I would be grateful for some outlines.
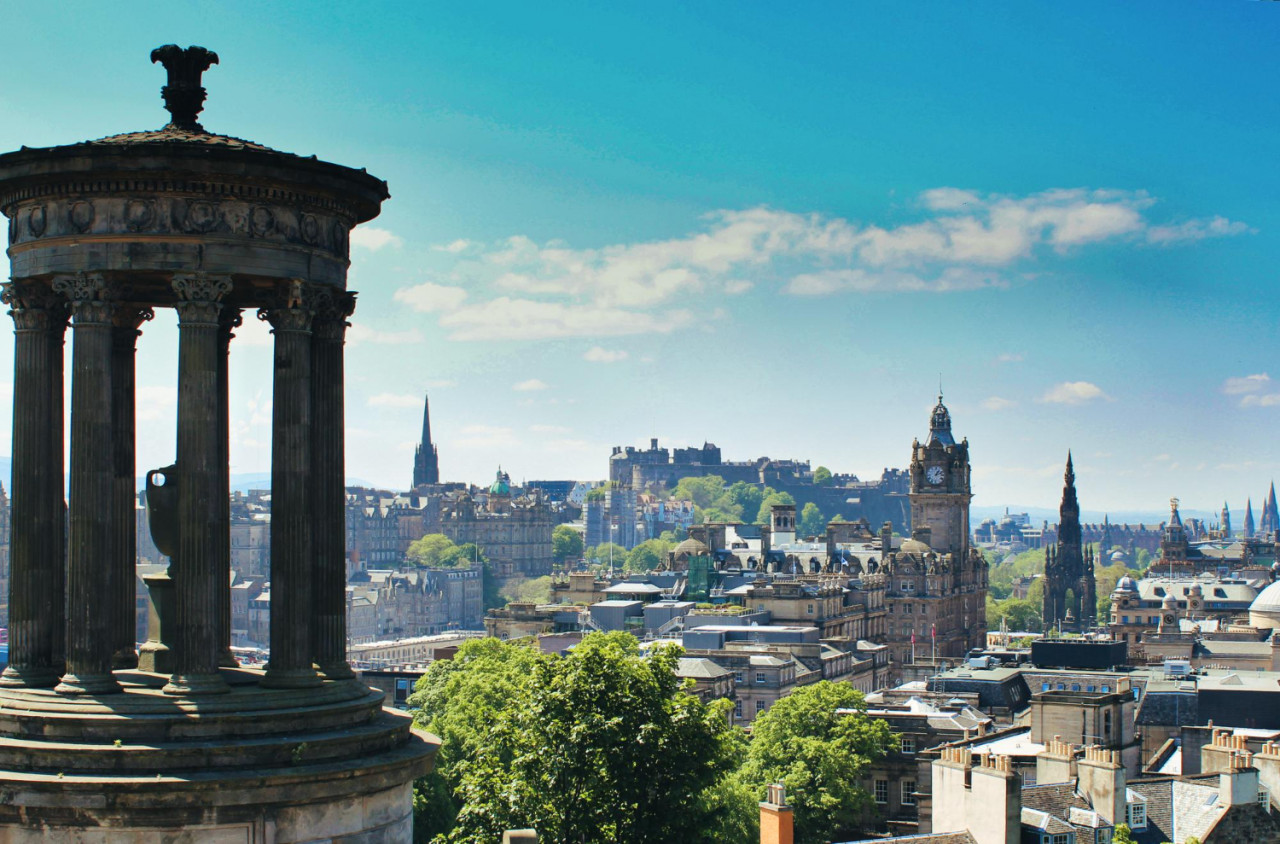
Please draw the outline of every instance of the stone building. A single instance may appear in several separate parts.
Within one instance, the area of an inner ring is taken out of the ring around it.
[[[986,637],[985,605],[988,575],[986,561],[978,549],[970,547],[969,506],[972,497],[967,439],[957,443],[952,435],[950,414],[940,398],[931,415],[929,436],[923,444],[916,440],[912,447],[910,499],[913,529],[912,536],[893,549],[889,526],[882,528],[882,557],[877,567],[886,584],[885,601],[888,612],[884,641],[890,648],[891,658],[902,665],[923,657],[961,657],[971,649],[984,646]]]
[[[441,533],[457,544],[474,544],[482,549],[498,578],[539,577],[551,573],[553,565],[552,533],[559,520],[557,513],[536,490],[531,495],[513,496],[508,475],[499,469],[495,480],[480,501],[469,492],[445,495],[441,500],[438,513],[428,509],[424,514],[425,533]]]
[[[658,439],[652,438],[648,449],[615,446],[609,461],[609,478],[615,487],[639,492],[649,489],[671,489],[684,477],[720,476],[728,484],[742,482],[790,493],[800,507],[813,502],[829,519],[839,515],[851,520],[863,518],[874,524],[889,520],[904,531],[909,523],[906,502],[908,478],[901,470],[885,468],[878,481],[861,481],[854,475],[834,474],[828,484],[817,485],[809,462],[787,459],[775,460],[765,457],[743,462],[723,461],[720,448],[709,442],[700,447],[670,449],[659,447]]]

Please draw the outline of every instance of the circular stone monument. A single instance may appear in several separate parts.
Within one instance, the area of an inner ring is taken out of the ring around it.
[[[0,841],[157,842],[408,842],[411,838],[411,781],[429,771],[438,740],[413,730],[406,716],[383,707],[382,694],[359,683],[346,663],[343,411],[343,337],[356,297],[346,289],[350,231],[378,214],[387,186],[367,173],[208,132],[196,121],[205,97],[200,75],[219,59],[209,50],[168,45],[151,54],[169,73],[162,95],[173,119],[162,129],[0,155],[0,210],[8,220],[10,275],[2,294],[15,324],[10,663],[0,679]],[[230,540],[227,352],[246,308],[273,328],[272,518],[270,663],[265,671],[236,666],[230,648]],[[161,307],[175,308],[179,321],[177,449],[175,464],[150,474],[153,534],[171,560],[167,577],[152,578],[151,636],[139,655],[135,642],[135,346],[140,327]],[[64,468],[64,378],[71,377],[70,464]],[[71,373],[62,365],[67,332],[72,336]]]

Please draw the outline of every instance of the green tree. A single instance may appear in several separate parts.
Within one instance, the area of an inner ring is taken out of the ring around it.
[[[1116,825],[1113,832],[1112,844],[1136,844],[1131,832],[1130,827],[1126,824],[1121,823]]]
[[[533,666],[528,690],[497,713],[470,758],[457,764],[462,779],[456,793],[464,801],[447,841],[477,844],[499,840],[505,829],[532,827],[547,844],[590,842],[641,844],[697,840],[708,823],[706,792],[716,786],[732,766],[734,745],[722,702],[710,706],[681,690],[682,682],[674,676],[680,649],[666,646],[641,657],[636,640],[626,633],[591,634],[567,656],[541,658]]]
[[[540,604],[550,602],[552,577],[548,575],[536,578],[522,578],[506,583],[502,596],[506,602],[518,602]]]
[[[772,506],[776,504],[795,504],[795,500],[790,494],[783,492],[778,492],[767,486],[764,491],[764,496],[757,512],[756,523],[765,524],[769,523],[771,510]]]
[[[473,756],[484,741],[487,730],[502,710],[525,697],[533,667],[543,657],[536,649],[491,638],[465,641],[453,659],[434,661],[419,680],[409,701],[416,723],[441,738],[442,744],[437,754],[433,771],[414,785],[415,842],[428,842],[434,835],[451,831],[460,805],[453,795],[460,783],[459,761]]]
[[[822,486],[828,486],[833,483],[832,474],[828,468],[824,466],[818,466],[814,471],[813,477],[815,485]]]
[[[704,508],[711,506],[725,491],[725,483],[722,477],[712,475],[699,477],[687,477],[680,479],[676,486],[672,498],[692,501],[696,506]]]
[[[736,512],[739,520],[757,512],[764,496],[764,491],[759,485],[738,481],[728,487],[716,503],[726,510]]]
[[[800,536],[820,536],[825,533],[826,525],[825,518],[817,506],[812,501],[803,506],[799,519],[798,532]]]
[[[596,487],[587,491],[584,496],[584,502],[601,502],[606,500],[607,496],[607,489],[604,487]]]
[[[439,533],[425,535],[409,544],[406,554],[407,561],[414,565],[435,568],[444,566],[443,560],[456,549],[455,544],[446,535]]]
[[[605,542],[587,549],[584,553],[585,558],[607,569],[612,559],[615,570],[621,570],[625,564],[628,552],[623,546],[613,543]]]
[[[858,784],[872,763],[899,744],[885,721],[866,718],[863,695],[848,685],[824,681],[795,690],[755,719],[748,755],[739,775],[750,786],[757,801],[764,798],[768,783],[782,782],[794,811],[796,841],[800,844],[818,844],[861,837],[875,811],[870,797]],[[837,710],[853,710],[847,714],[838,714]]]
[[[1040,632],[1042,623],[1041,616],[1041,604],[1027,599],[1007,598],[1000,601],[992,601],[989,596],[987,607],[987,624],[989,629],[997,629],[1002,618],[1006,620],[1007,628],[1012,631]]]
[[[554,557],[560,564],[581,559],[584,549],[583,535],[571,526],[566,524],[555,526],[552,536],[552,548]]]
[[[639,544],[628,552],[624,566],[624,570],[629,573],[646,573],[652,571],[665,561],[668,553],[674,545],[660,538],[647,540]]]

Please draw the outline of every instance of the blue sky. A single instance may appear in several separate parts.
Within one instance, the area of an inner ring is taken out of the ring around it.
[[[393,199],[353,243],[351,286],[361,292],[348,359],[348,474],[391,486],[407,485],[423,390],[430,390],[444,475],[480,482],[500,464],[516,477],[603,477],[611,444],[717,442],[729,458],[796,457],[870,477],[907,461],[912,438],[923,434],[941,375],[957,433],[970,439],[978,505],[1056,503],[1066,449],[1074,449],[1083,507],[1160,510],[1171,495],[1204,509],[1260,497],[1280,463],[1277,272],[1280,10],[1274,3],[1227,2],[808,4],[300,4],[262,3],[29,5],[0,32],[0,149],[50,145],[160,125],[163,72],[146,58],[159,43],[204,44],[222,57],[207,74],[206,128],[369,170],[388,181]],[[269,463],[269,339],[252,324],[234,350],[235,472],[264,471]],[[172,460],[174,319],[162,313],[140,342],[140,470]],[[0,408],[0,451],[8,450],[8,408]],[[12,372],[11,344],[1,343],[0,373]]]

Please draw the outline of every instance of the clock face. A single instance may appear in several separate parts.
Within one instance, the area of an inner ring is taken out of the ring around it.
[[[933,466],[928,469],[925,474],[927,482],[935,486],[941,484],[943,480],[943,468],[938,466]]]

